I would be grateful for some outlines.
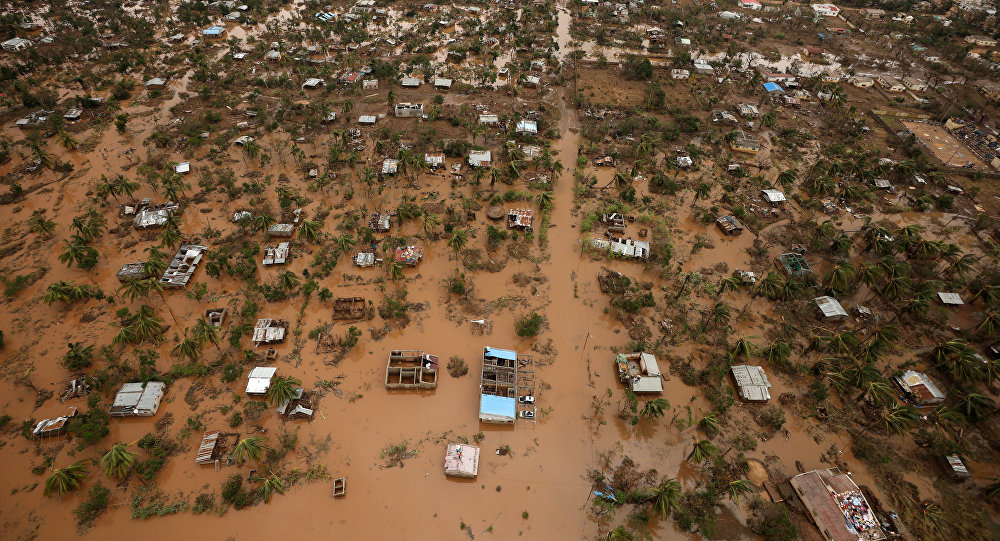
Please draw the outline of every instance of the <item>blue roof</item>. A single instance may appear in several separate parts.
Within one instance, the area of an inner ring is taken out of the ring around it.
[[[487,346],[484,351],[484,357],[495,357],[497,358],[515,361],[517,360],[517,355],[515,351],[491,347]]]
[[[205,35],[216,35],[220,34],[225,31],[224,27],[217,26],[213,26],[204,30],[203,33]]]
[[[514,398],[510,397],[504,397],[482,394],[481,401],[480,415],[488,415],[502,417],[507,417],[511,419],[516,419],[516,402]]]
[[[782,88],[776,83],[772,82],[768,82],[763,85],[765,89],[769,92],[773,92],[775,91],[779,92],[783,92]]]

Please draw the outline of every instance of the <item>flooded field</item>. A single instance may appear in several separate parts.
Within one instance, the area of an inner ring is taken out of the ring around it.
[[[5,52],[0,143],[0,277],[4,286],[0,349],[0,538],[21,540],[164,535],[165,530],[212,540],[285,535],[385,539],[406,535],[438,539],[820,539],[813,502],[788,481],[818,471],[854,488],[875,522],[866,533],[913,539],[995,539],[995,494],[997,361],[992,351],[1000,299],[993,216],[997,208],[985,179],[932,163],[912,141],[874,138],[857,109],[871,100],[819,79],[850,64],[847,42],[819,62],[814,42],[727,49],[717,42],[695,52],[679,38],[698,37],[695,5],[641,11],[576,2],[435,4],[384,2],[257,2],[247,6],[142,0],[121,6],[31,6],[14,21],[32,49]],[[760,87],[769,70],[794,72],[808,90],[790,103]],[[448,444],[480,449],[474,475],[444,475]],[[486,369],[484,347],[513,351],[508,394]],[[938,383],[928,397],[903,387],[915,370]],[[77,18],[94,24],[92,43],[70,37]],[[757,22],[725,22],[737,40]],[[967,468],[965,480],[952,480],[951,455]],[[387,376],[390,351],[403,368]]]

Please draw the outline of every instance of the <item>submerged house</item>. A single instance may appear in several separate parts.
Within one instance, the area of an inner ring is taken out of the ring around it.
[[[806,262],[802,254],[795,252],[787,252],[779,255],[778,262],[786,274],[790,276],[797,275],[802,275],[810,273],[812,272],[809,266]]]
[[[262,318],[257,320],[253,329],[252,342],[257,346],[271,344],[283,343],[285,339],[289,323],[284,320],[276,320],[268,318]]]
[[[790,480],[790,484],[801,500],[807,512],[825,538],[831,541],[857,541],[861,539],[868,541],[880,541],[886,539],[878,521],[862,492],[849,475],[843,474],[837,467],[820,470],[815,470],[797,475]]]
[[[118,392],[110,409],[109,415],[115,417],[146,416],[152,416],[156,414],[164,393],[165,383],[156,381],[151,381],[144,384],[140,382],[128,383],[124,384]]]
[[[193,275],[198,265],[202,259],[207,247],[202,245],[198,245],[182,244],[164,272],[159,281],[163,287],[172,288],[181,288],[185,287]]]
[[[716,218],[716,225],[726,234],[732,236],[737,236],[742,234],[744,227],[742,223],[738,219],[730,215],[725,216],[720,216]]]
[[[480,390],[480,405],[479,420],[484,423],[499,424],[514,424],[516,417],[516,387],[517,353],[511,350],[488,347],[484,348]]]
[[[32,435],[42,438],[59,435],[65,433],[67,427],[70,419],[76,416],[78,408],[70,406],[64,415],[50,419],[44,419],[37,423],[32,431]]]
[[[266,396],[268,390],[272,379],[276,372],[276,367],[256,367],[248,374],[248,383],[245,391],[247,395],[258,397]]]
[[[526,209],[511,209],[508,211],[507,224],[507,229],[517,229],[529,233],[533,231],[533,211]]]
[[[447,446],[444,467],[446,476],[465,478],[475,478],[478,472],[480,448],[464,444],[450,444]]]
[[[595,238],[591,239],[591,245],[593,248],[607,250],[614,254],[635,259],[648,259],[650,252],[650,243],[645,241],[639,241],[622,237],[616,237],[609,235],[609,239]]]
[[[385,387],[389,389],[427,390],[436,388],[438,376],[438,356],[427,354],[420,350],[390,350],[386,368]]]
[[[730,371],[737,388],[738,396],[743,400],[749,402],[767,402],[770,398],[770,394],[769,390],[771,386],[768,380],[763,368],[759,366],[739,365],[735,365],[731,367]]]
[[[626,354],[618,354],[615,359],[615,363],[619,381],[624,384],[634,393],[663,393],[663,380],[655,356],[645,352],[635,352]]]
[[[162,204],[156,205],[151,204],[150,200],[146,197],[135,207],[133,224],[136,229],[146,229],[152,227],[160,227],[164,225],[168,222],[170,215],[179,209],[179,205],[169,201]]]
[[[286,264],[290,249],[290,244],[287,242],[282,242],[275,245],[265,245],[264,250],[264,257],[262,263],[265,266]]]
[[[416,246],[408,246],[404,247],[396,247],[394,254],[394,261],[401,264],[412,267],[416,266],[420,261],[422,259],[423,253],[422,249]]]
[[[468,160],[468,164],[473,167],[490,167],[492,159],[491,151],[487,150],[474,150],[469,152]]]
[[[892,377],[892,380],[901,391],[905,397],[917,406],[933,406],[944,402],[946,396],[925,373],[908,370],[901,375]]]
[[[848,314],[836,298],[828,296],[822,296],[814,298],[814,301],[818,308],[824,320],[842,320],[847,318]]]
[[[136,280],[141,280],[147,278],[148,276],[145,270],[145,263],[138,259],[136,262],[123,264],[116,276],[120,282],[126,282]]]

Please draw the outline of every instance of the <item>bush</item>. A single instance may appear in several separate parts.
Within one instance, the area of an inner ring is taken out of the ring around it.
[[[792,541],[798,538],[798,532],[796,526],[791,520],[784,505],[773,503],[767,503],[755,512],[755,518],[750,522],[751,530],[770,541]]]
[[[532,312],[531,316],[524,316],[515,323],[515,328],[516,334],[520,337],[533,337],[538,335],[544,322],[544,317],[536,312]]]
[[[203,493],[198,495],[195,500],[195,503],[191,510],[193,514],[201,514],[215,509],[215,498],[214,494]]]
[[[447,369],[450,375],[456,378],[464,376],[468,373],[468,367],[464,359],[458,356],[451,356],[447,365]]]
[[[239,378],[243,370],[242,366],[238,365],[234,363],[228,363],[223,367],[222,381],[228,383],[232,382]]]
[[[95,444],[108,435],[109,431],[108,427],[110,419],[109,415],[106,411],[92,407],[90,410],[71,419],[67,428],[67,431],[79,437],[82,441],[82,446],[87,446]]]
[[[776,406],[772,405],[760,413],[760,421],[763,426],[768,427],[774,430],[778,430],[783,426],[786,421],[784,411]]]
[[[87,499],[83,502],[75,509],[74,513],[80,525],[84,525],[89,524],[106,509],[110,498],[110,490],[99,482],[89,490]]]
[[[242,509],[254,503],[255,497],[254,492],[244,491],[242,487],[242,476],[238,474],[233,474],[227,478],[223,484],[221,494],[223,502],[231,505],[236,509]]]
[[[449,292],[454,294],[461,295],[465,294],[467,289],[466,284],[465,276],[463,273],[462,275],[450,278],[448,281],[448,288]]]

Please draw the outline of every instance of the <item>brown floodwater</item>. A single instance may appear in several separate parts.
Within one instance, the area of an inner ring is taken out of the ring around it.
[[[74,452],[63,436],[36,445],[10,432],[0,450],[0,536],[4,539],[66,539],[78,534],[71,510],[84,499],[85,490],[98,481],[113,488],[112,507],[97,520],[88,536],[103,539],[137,537],[162,538],[165,531],[183,532],[197,539],[328,536],[332,531],[347,539],[393,539],[406,534],[420,538],[465,539],[464,523],[476,537],[490,532],[501,539],[597,539],[608,527],[593,514],[587,471],[600,466],[602,453],[632,457],[642,468],[652,468],[692,489],[700,480],[698,468],[684,461],[698,432],[669,421],[690,409],[695,420],[712,408],[701,392],[674,377],[664,382],[664,395],[673,405],[664,420],[627,427],[615,417],[621,392],[613,367],[614,350],[629,342],[627,328],[604,311],[608,304],[595,279],[604,266],[650,282],[659,279],[659,270],[622,260],[603,261],[581,253],[580,217],[574,213],[571,167],[577,161],[579,120],[573,107],[563,101],[570,89],[560,89],[547,98],[563,110],[553,150],[568,170],[554,185],[555,199],[547,245],[539,262],[509,258],[502,272],[467,272],[480,312],[466,312],[446,290],[443,280],[457,272],[454,257],[443,241],[423,244],[425,259],[398,284],[380,281],[381,269],[357,269],[343,256],[334,273],[318,282],[338,296],[362,296],[375,301],[404,286],[411,302],[425,305],[405,328],[395,327],[377,342],[368,331],[383,327],[382,319],[334,325],[333,334],[342,334],[351,323],[365,333],[358,345],[335,366],[307,340],[298,361],[292,358],[295,336],[276,348],[278,374],[298,377],[310,389],[321,380],[339,381],[338,391],[321,397],[314,420],[282,423],[269,409],[261,419],[272,445],[281,430],[298,431],[299,450],[286,455],[281,467],[306,469],[308,463],[324,464],[334,477],[347,477],[347,497],[333,499],[329,483],[300,484],[249,510],[195,516],[187,512],[146,520],[130,519],[129,502],[139,480],[117,488],[94,466],[81,491],[62,498],[42,498],[44,476],[30,473],[49,454],[58,468],[91,457],[114,442],[135,442],[168,414],[174,418],[169,431],[174,437],[197,414],[205,429],[231,430],[221,409],[243,395],[244,379],[222,385],[216,377],[175,381],[155,417],[111,421],[111,434],[97,447]],[[102,173],[136,177],[135,164],[146,156],[143,142],[158,124],[168,123],[191,74],[172,82],[170,98],[126,107],[135,113],[125,137],[110,128],[99,135],[93,152],[68,152],[51,143],[48,150],[76,167],[65,181],[51,172],[21,180],[30,194],[23,202],[0,209],[3,243],[23,237],[26,249],[0,260],[5,271],[19,275],[44,266],[49,272],[5,305],[0,317],[6,340],[0,361],[0,414],[11,414],[13,427],[25,419],[60,415],[69,404],[85,409],[85,399],[48,399],[35,408],[35,392],[15,380],[26,377],[37,389],[59,393],[68,373],[58,364],[69,341],[107,345],[113,336],[114,311],[125,304],[135,309],[143,302],[108,304],[92,301],[69,308],[39,302],[46,286],[57,279],[92,284],[109,293],[119,287],[115,274],[121,264],[140,258],[152,241],[133,232],[122,238],[106,233],[99,242],[100,264],[90,273],[57,262],[60,243]],[[538,354],[538,422],[519,420],[513,429],[478,423],[478,375],[483,345],[506,347],[526,354],[550,344],[552,353]],[[767,466],[765,472],[794,476],[799,461],[806,470],[829,466],[823,455],[834,445],[849,456],[848,436],[815,429],[815,420],[789,415],[785,431],[766,437],[747,456]],[[677,201],[678,261],[685,272],[718,266],[750,269],[753,234],[730,238],[694,219],[690,193]],[[174,339],[209,307],[236,305],[242,284],[230,278],[213,279],[200,268],[191,282],[206,284],[209,294],[201,302],[174,290],[147,301],[171,327],[159,351],[158,369],[169,370]],[[386,354],[395,348],[422,349],[443,359],[460,355],[471,367],[468,376],[453,378],[442,371],[436,391],[388,392],[384,387]],[[216,492],[230,474],[248,475],[251,466],[198,466],[193,462],[202,431],[194,429],[155,480],[160,491],[191,503],[199,492]],[[206,203],[191,206],[182,214],[183,232],[196,236],[208,227],[228,231],[232,213],[248,203],[246,197],[231,201],[212,194]],[[445,444],[484,432],[478,479],[446,479],[442,469]],[[322,206],[346,205],[332,213],[325,230],[331,233],[338,213],[374,206],[359,193],[347,203],[336,186],[323,193],[308,192],[307,216]],[[745,526],[747,506],[728,502],[719,510],[720,538],[755,539]],[[514,333],[514,320],[534,310],[547,316],[547,327],[538,339],[520,339]],[[302,335],[331,320],[331,306],[313,297],[301,316]],[[297,321],[302,302],[300,297],[263,305],[260,316]],[[29,233],[25,222],[36,208],[58,223],[50,241]],[[654,519],[648,526],[654,539],[693,540],[700,536],[678,531],[675,521]],[[404,442],[418,453],[401,467],[383,468],[382,449]],[[300,178],[290,157],[257,169],[263,174]],[[442,176],[420,175],[419,191],[448,194],[449,182]],[[569,12],[560,8],[557,35],[561,56],[569,53]],[[614,392],[601,424],[590,419],[591,404],[609,388]],[[843,457],[858,484],[867,485],[886,501],[858,461]],[[299,274],[311,261],[311,246],[303,245],[286,268]],[[238,150],[226,149],[225,165],[242,174],[249,170]],[[470,248],[485,250],[485,220],[480,211]],[[412,190],[390,183],[381,198],[389,206]],[[473,335],[469,320],[484,318],[494,323],[492,335]],[[224,342],[221,350],[207,346],[202,357],[206,364],[233,353]],[[806,392],[774,376],[772,394]],[[689,246],[697,234],[707,235],[714,245],[692,254]],[[217,392],[191,391],[204,399],[193,409],[184,397],[199,384]],[[422,237],[418,223],[407,223],[393,236]],[[695,345],[685,343],[669,351],[672,357],[694,356]],[[532,288],[515,284],[514,274],[542,277]],[[735,405],[731,422],[748,422],[747,407]],[[260,280],[271,283],[283,269],[261,269]],[[208,151],[203,146],[188,160],[199,168]],[[110,204],[101,209],[113,227],[118,207]],[[160,198],[144,184],[135,197]],[[263,147],[288,134],[278,133],[261,138]],[[321,136],[310,148],[320,154],[327,138]],[[926,479],[912,479],[926,496]],[[752,321],[741,331],[760,334]],[[346,280],[344,274],[362,276],[362,283]],[[511,456],[493,453],[510,444]],[[600,186],[614,173],[601,170]],[[0,168],[6,175],[18,159]],[[734,306],[750,300],[738,294]],[[304,192],[306,182],[292,180]],[[624,521],[624,510],[611,525]]]

